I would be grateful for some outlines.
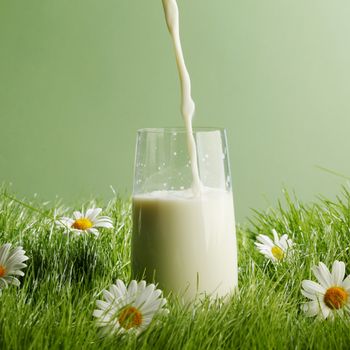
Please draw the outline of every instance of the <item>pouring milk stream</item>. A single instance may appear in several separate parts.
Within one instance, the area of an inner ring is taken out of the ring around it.
[[[172,37],[181,86],[181,94],[182,104],[181,109],[186,128],[188,149],[191,162],[191,166],[193,179],[192,189],[195,195],[199,195],[201,192],[201,185],[198,168],[196,146],[192,130],[192,121],[195,110],[195,105],[191,95],[191,83],[189,74],[185,64],[180,38],[179,23],[179,12],[176,0],[162,0],[164,9],[167,26]]]
[[[187,147],[191,164],[192,178],[192,187],[181,190],[162,190],[144,193],[134,193],[133,200],[132,272],[135,277],[144,278],[150,282],[156,282],[166,293],[170,292],[181,297],[186,301],[192,301],[198,296],[206,294],[215,297],[225,296],[233,292],[238,283],[237,251],[236,244],[235,223],[232,193],[230,189],[208,187],[203,185],[200,179],[198,165],[196,144],[192,129],[192,119],[196,108],[191,96],[191,84],[189,74],[186,68],[179,35],[179,13],[176,0],[162,0],[167,24],[174,46],[181,85],[182,107],[182,113],[186,129]]]

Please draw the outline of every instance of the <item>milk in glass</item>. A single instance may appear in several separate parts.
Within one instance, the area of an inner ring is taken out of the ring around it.
[[[167,292],[171,292],[190,301],[199,295],[224,296],[232,292],[237,283],[237,266],[235,225],[232,194],[224,190],[204,188],[200,197],[193,197],[192,191],[160,191],[133,196],[133,216],[134,228],[132,246],[133,244],[133,271],[140,277],[144,276],[149,281],[155,281]]]

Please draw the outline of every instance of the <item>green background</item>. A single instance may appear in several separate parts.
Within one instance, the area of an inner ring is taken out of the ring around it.
[[[0,0],[0,181],[12,182],[14,191],[23,196],[32,197],[35,192],[48,201],[58,195],[68,202],[91,195],[106,198],[113,197],[110,184],[124,196],[131,194],[135,133],[138,128],[183,125],[179,109],[179,85],[171,42],[167,32],[160,0]],[[349,151],[350,109],[350,2],[336,0],[294,1],[272,0],[179,0],[183,46],[192,80],[194,98],[198,107],[194,125],[227,127],[228,131],[237,216],[242,223],[252,208],[264,208],[276,202],[284,185],[295,190],[302,199],[308,200],[319,194],[331,196],[339,192],[339,184],[344,180],[317,169],[315,164],[350,175]]]

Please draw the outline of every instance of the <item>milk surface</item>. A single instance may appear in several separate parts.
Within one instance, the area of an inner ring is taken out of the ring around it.
[[[200,197],[193,196],[192,190],[176,191],[159,191],[133,196],[133,217],[132,264],[133,275],[140,278],[144,277],[148,281],[154,281],[166,292],[171,292],[189,301],[200,295],[209,295],[213,297],[225,296],[231,293],[237,285],[237,260],[235,226],[232,193],[224,190],[204,188]]]

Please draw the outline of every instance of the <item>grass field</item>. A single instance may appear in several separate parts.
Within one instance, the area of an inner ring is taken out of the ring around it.
[[[204,302],[192,307],[183,308],[174,300],[168,300],[169,315],[160,323],[155,322],[142,334],[138,337],[132,335],[101,338],[92,314],[102,289],[109,287],[118,278],[128,282],[130,278],[130,263],[131,207],[129,202],[116,198],[107,204],[91,202],[82,203],[74,208],[68,208],[60,203],[42,203],[35,201],[21,203],[3,188],[0,194],[0,244],[10,242],[16,245],[22,245],[29,259],[19,288],[12,286],[4,290],[0,299],[0,349],[229,349],[233,348],[250,349],[338,349],[350,347],[350,317],[337,317],[334,322],[306,318],[300,308],[302,303],[307,301],[300,293],[302,279],[315,279],[311,271],[311,266],[321,261],[330,267],[335,259],[345,261],[350,274],[350,193],[344,188],[336,202],[322,198],[310,204],[304,204],[285,193],[285,198],[267,213],[252,212],[251,222],[245,227],[239,227],[237,233],[239,244],[239,292],[226,304]],[[95,205],[103,206],[105,214],[113,218],[115,229],[102,231],[98,239],[91,236],[72,237],[64,234],[54,225],[53,216],[70,215],[74,209],[81,209],[81,204],[86,208]],[[296,244],[296,251],[292,259],[275,266],[256,250],[254,243],[257,233],[270,235],[273,227],[280,233],[287,233]]]

